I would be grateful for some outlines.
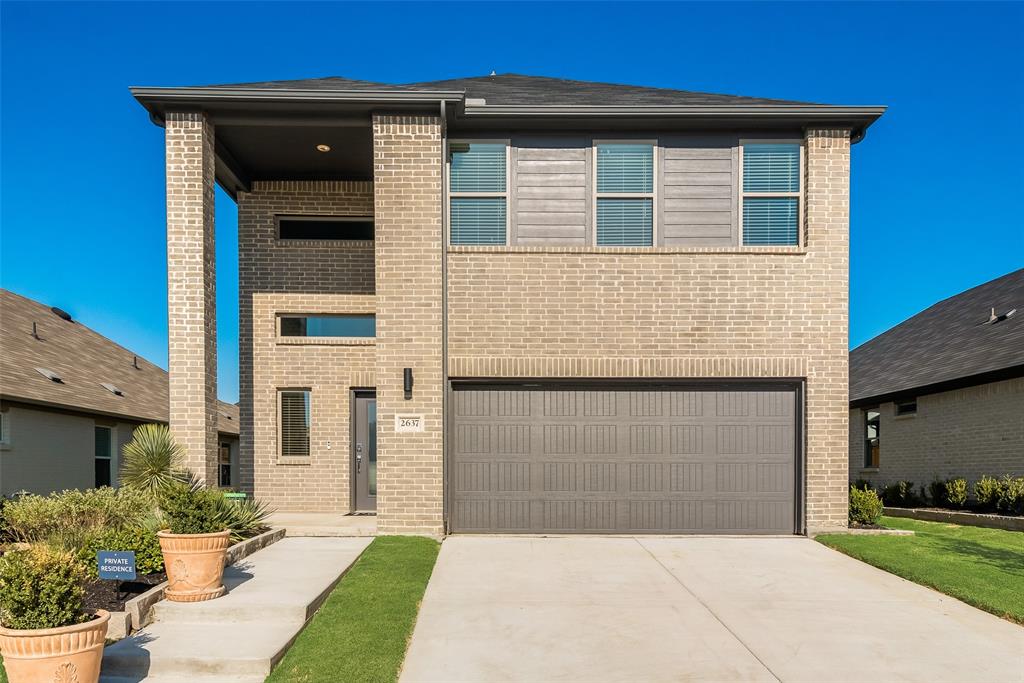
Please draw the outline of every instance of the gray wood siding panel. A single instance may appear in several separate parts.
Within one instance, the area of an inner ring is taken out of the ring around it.
[[[528,245],[586,245],[590,214],[588,189],[589,163],[589,141],[582,139],[575,140],[515,140],[514,173],[516,183],[513,189],[515,196],[513,221],[516,226],[513,244]]]
[[[662,188],[661,209],[662,244],[669,246],[729,246],[737,243],[737,226],[735,180],[737,172],[734,146],[731,141],[711,141],[702,145],[699,140],[665,140],[663,144]]]

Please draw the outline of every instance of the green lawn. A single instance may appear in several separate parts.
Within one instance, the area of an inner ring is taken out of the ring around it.
[[[1024,624],[1024,533],[882,516],[879,523],[890,528],[914,530],[915,536],[820,535],[816,540],[851,556],[912,581],[935,589],[974,606],[1015,622]]]
[[[425,589],[439,550],[439,544],[431,539],[415,537],[378,537],[370,545],[334,590],[268,678],[267,683],[393,682],[397,679]]]

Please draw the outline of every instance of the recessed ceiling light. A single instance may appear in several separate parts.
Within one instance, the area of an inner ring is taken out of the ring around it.
[[[317,150],[324,153],[331,151],[331,147],[329,145],[323,144],[319,144],[315,146]]]

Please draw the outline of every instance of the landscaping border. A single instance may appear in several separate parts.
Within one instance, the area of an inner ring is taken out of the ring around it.
[[[889,516],[914,519],[924,521],[941,522],[1011,531],[1019,531],[1024,532],[1024,517],[976,513],[928,508],[904,508],[884,507],[883,514]]]

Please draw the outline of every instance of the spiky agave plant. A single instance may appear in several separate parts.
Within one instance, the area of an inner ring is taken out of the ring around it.
[[[131,441],[124,446],[120,477],[122,484],[155,494],[171,485],[187,481],[189,473],[183,468],[184,450],[175,440],[168,426],[157,424],[143,424],[135,430]]]
[[[275,510],[264,502],[256,499],[247,499],[239,501],[235,501],[221,497],[217,499],[217,519],[226,528],[231,530],[231,538],[234,543],[256,535],[268,529],[268,518]]]

